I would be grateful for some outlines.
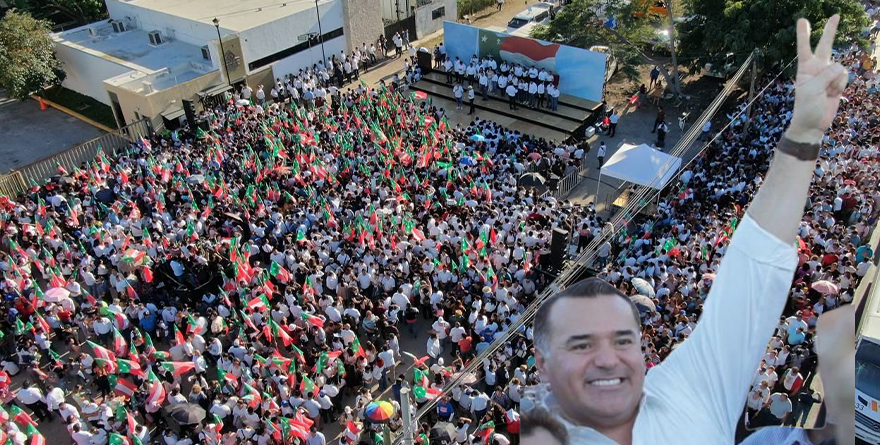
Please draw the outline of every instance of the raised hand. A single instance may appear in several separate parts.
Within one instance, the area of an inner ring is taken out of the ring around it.
[[[790,126],[787,132],[787,137],[795,142],[812,143],[819,143],[837,112],[841,96],[847,84],[848,76],[846,70],[841,64],[831,61],[832,46],[839,21],[839,15],[835,14],[826,23],[823,33],[814,53],[810,44],[810,23],[805,19],[799,19],[797,23],[797,43],[798,65],[795,93],[795,103]]]

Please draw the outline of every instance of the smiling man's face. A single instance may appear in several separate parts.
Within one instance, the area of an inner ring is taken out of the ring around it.
[[[640,330],[634,318],[631,306],[623,299],[617,296],[599,296],[594,298],[565,298],[555,302],[550,314],[549,357],[543,355],[540,351],[536,351],[536,362],[543,380],[550,383],[552,392],[562,408],[566,417],[580,424],[601,430],[621,425],[633,419],[636,415],[641,397],[646,369],[640,345]]]

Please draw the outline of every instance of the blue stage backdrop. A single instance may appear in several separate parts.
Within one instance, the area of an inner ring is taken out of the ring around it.
[[[473,55],[480,57],[489,56],[515,63],[546,69],[559,75],[559,88],[561,93],[596,102],[601,102],[605,75],[606,58],[605,54],[529,38],[520,37],[447,21],[444,24],[444,41],[448,56],[452,58],[458,57],[467,64]]]

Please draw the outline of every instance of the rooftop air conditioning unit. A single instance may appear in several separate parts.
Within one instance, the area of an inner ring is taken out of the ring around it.
[[[209,49],[207,45],[201,47],[201,52],[203,59],[210,61],[211,57]]]
[[[160,32],[158,31],[153,31],[148,34],[151,46],[152,45],[157,46],[162,44],[163,43]]]
[[[124,22],[114,21],[113,23],[112,21],[113,32],[116,33],[121,33],[126,31],[127,30]]]
[[[96,28],[92,27],[88,27],[88,32],[90,37],[96,37],[98,34],[98,32]]]
[[[153,92],[153,87],[151,82],[145,81],[143,82],[142,83],[143,89],[143,93],[145,94],[149,94]]]

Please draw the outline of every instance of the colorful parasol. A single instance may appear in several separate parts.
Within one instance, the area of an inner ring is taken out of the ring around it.
[[[390,420],[394,413],[394,408],[391,403],[384,401],[379,401],[375,402],[371,402],[365,409],[364,414],[367,419],[374,423],[381,423]]]

